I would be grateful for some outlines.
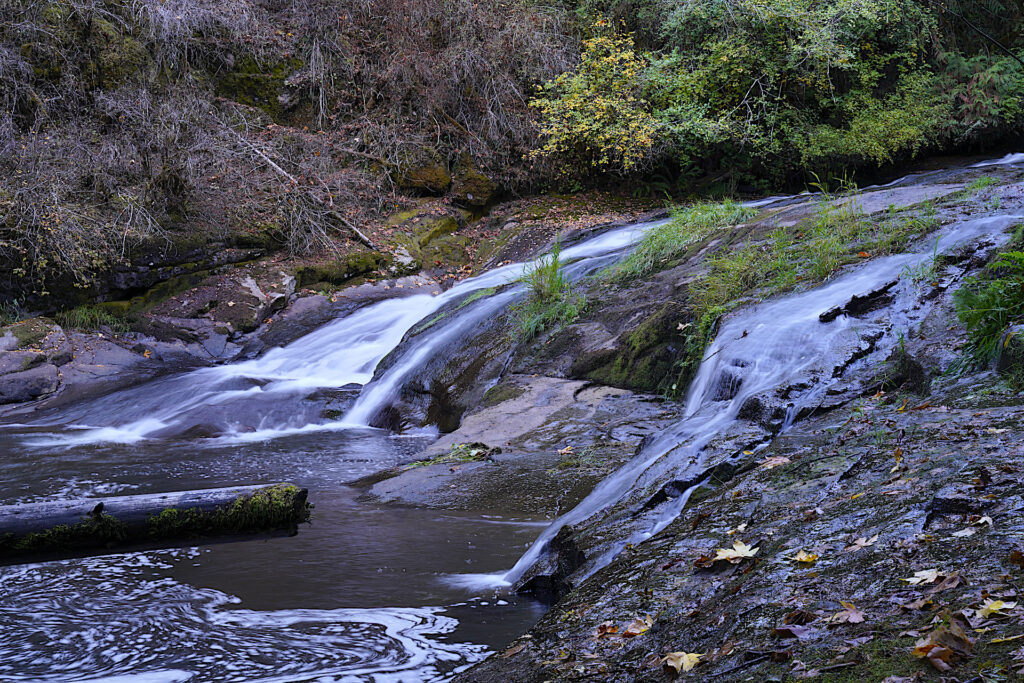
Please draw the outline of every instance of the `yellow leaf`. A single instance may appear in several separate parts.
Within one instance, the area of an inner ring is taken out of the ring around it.
[[[993,615],[1003,616],[1002,611],[1016,608],[1017,602],[1005,602],[1001,600],[987,600],[976,612],[976,616],[980,618],[987,618]]]
[[[813,553],[808,553],[804,550],[800,550],[795,556],[791,558],[794,561],[800,563],[813,563],[817,560],[819,556]]]
[[[726,560],[733,564],[737,564],[747,558],[753,558],[759,550],[759,548],[754,548],[740,541],[735,541],[732,549],[718,549],[714,561]]]
[[[670,652],[659,661],[664,665],[670,667],[677,672],[689,672],[698,664],[705,653]]]
[[[920,585],[933,583],[939,579],[939,570],[933,569],[915,572],[914,577],[904,578],[902,580],[912,585]]]

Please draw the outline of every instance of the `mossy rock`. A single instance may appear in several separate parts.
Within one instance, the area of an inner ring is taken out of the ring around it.
[[[216,86],[217,93],[242,104],[260,109],[265,112],[276,122],[281,122],[286,109],[287,99],[286,79],[303,65],[302,60],[295,58],[273,62],[261,65],[251,55],[238,58],[233,69],[220,79]]]
[[[667,389],[665,384],[674,377],[673,369],[683,349],[683,345],[674,334],[679,315],[671,304],[667,304],[654,314],[645,319],[632,331],[625,335],[617,349],[600,351],[581,355],[574,363],[570,371],[570,376],[594,381],[603,384],[635,391],[653,392]]]
[[[442,158],[433,149],[425,148],[412,155],[399,169],[397,180],[398,185],[403,190],[436,194],[442,194],[451,186],[452,178]]]
[[[38,317],[22,321],[0,328],[0,338],[8,334],[12,335],[17,339],[18,349],[37,345],[55,328],[56,324],[53,320],[43,317]]]
[[[460,161],[455,174],[452,187],[454,201],[459,204],[475,210],[479,210],[487,206],[493,200],[498,188],[495,182],[490,179],[479,170],[468,155],[464,155]]]
[[[354,253],[340,259],[328,263],[305,265],[295,271],[298,287],[306,287],[319,283],[338,285],[344,284],[357,277],[373,272],[387,265],[387,259],[379,253],[365,251]]]
[[[144,45],[132,37],[123,33],[113,24],[97,15],[93,15],[89,28],[88,43],[92,51],[98,84],[103,89],[114,89],[133,81],[149,82],[155,77],[156,69],[155,63]]]
[[[425,217],[418,227],[416,234],[416,238],[418,245],[422,248],[427,246],[432,242],[445,235],[455,233],[460,227],[458,220],[451,216],[446,215],[444,216],[435,216]]]

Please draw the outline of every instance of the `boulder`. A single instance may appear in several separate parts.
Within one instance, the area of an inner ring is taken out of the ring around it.
[[[39,352],[28,350],[16,350],[14,351],[0,351],[0,375],[21,372],[32,368],[45,360],[45,355]]]
[[[460,161],[454,177],[452,186],[453,200],[459,205],[476,210],[481,209],[488,205],[494,197],[497,191],[497,185],[477,168],[468,155],[464,155]]]
[[[54,366],[49,364],[43,364],[24,371],[0,375],[0,404],[26,402],[50,394],[57,390],[60,381],[58,369]]]

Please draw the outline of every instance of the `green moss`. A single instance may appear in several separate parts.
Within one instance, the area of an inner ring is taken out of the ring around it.
[[[217,85],[217,93],[245,105],[261,109],[279,123],[282,119],[284,112],[280,99],[285,90],[285,81],[290,75],[303,66],[302,60],[294,58],[261,64],[251,56],[243,56],[237,60],[233,70],[220,79]]]
[[[168,508],[150,517],[147,524],[149,536],[154,539],[183,538],[197,538],[232,533],[263,531],[287,528],[309,520],[311,506],[306,501],[305,491],[291,484],[277,484],[237,498],[232,504],[208,513],[198,508],[185,509]]]
[[[363,251],[350,254],[340,259],[328,263],[307,265],[297,269],[295,273],[299,287],[307,287],[314,284],[322,283],[336,285],[344,284],[359,276],[365,275],[385,266],[387,262],[387,258],[375,252]]]
[[[625,336],[618,349],[581,356],[574,365],[572,371],[573,376],[582,377],[604,384],[632,390],[652,392],[667,389],[662,385],[672,377],[672,369],[683,349],[683,341],[676,330],[679,314],[674,305],[667,304],[645,319],[632,331]]]
[[[497,185],[477,168],[467,154],[460,161],[453,182],[453,191],[456,202],[475,209],[483,208],[491,202],[497,190]]]
[[[18,341],[18,348],[28,347],[36,345],[44,339],[51,331],[55,323],[51,319],[40,317],[36,317],[4,327],[0,333],[0,337],[10,332]]]
[[[498,384],[488,389],[482,398],[482,405],[485,407],[491,407],[518,397],[525,393],[525,388],[518,385],[510,384]]]
[[[398,185],[404,189],[423,191],[434,193],[444,193],[452,183],[452,179],[444,162],[434,149],[423,149],[400,167],[398,178]]]
[[[17,538],[12,534],[7,534],[0,542],[0,557],[9,556],[39,554],[56,551],[73,550],[99,546],[124,540],[127,535],[125,525],[116,518],[107,514],[102,514],[73,525],[58,525],[44,531],[29,534],[21,538]]]
[[[96,13],[92,17],[89,29],[89,45],[92,51],[99,86],[106,89],[114,89],[133,81],[149,81],[155,73],[155,63],[143,44],[129,35],[124,34],[113,24]]]

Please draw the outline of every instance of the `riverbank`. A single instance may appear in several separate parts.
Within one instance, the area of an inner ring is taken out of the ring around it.
[[[930,226],[906,244],[925,255],[876,287],[840,292],[841,304],[821,313],[822,323],[846,319],[852,333],[836,338],[826,354],[809,345],[810,366],[784,384],[745,398],[736,421],[692,454],[697,469],[677,454],[664,456],[627,488],[553,537],[516,585],[558,602],[533,630],[459,680],[654,680],[675,678],[684,653],[697,654],[696,680],[882,680],[891,675],[928,681],[949,665],[960,678],[1020,668],[1014,610],[985,612],[992,601],[1014,602],[1020,579],[1018,509],[1021,505],[1019,417],[1021,396],[1007,377],[988,368],[957,370],[968,341],[951,295],[997,254],[1024,213],[1024,191],[1019,170],[990,168],[942,175],[917,186],[860,195],[859,208],[869,222],[882,222],[895,211],[910,220],[932,214]],[[649,438],[677,420],[689,406],[645,396],[641,369],[662,360],[662,377],[685,357],[686,315],[686,288],[706,274],[709,251],[741,249],[781,225],[796,227],[820,214],[820,205],[807,202],[776,209],[727,236],[712,235],[675,266],[646,279],[613,287],[598,281],[587,290],[592,307],[576,322],[517,349],[484,405],[466,411],[459,427],[423,454],[421,462],[366,479],[368,500],[443,508],[535,506],[561,513],[568,507],[548,505],[581,481],[587,489],[627,459],[651,446]],[[1002,215],[989,237],[965,236],[932,255],[933,230]],[[627,388],[612,390],[588,377],[594,363],[579,363],[591,349],[602,349],[603,367],[621,368]],[[743,383],[743,363],[736,363],[734,379],[710,388],[714,402],[733,400]],[[828,279],[854,274],[884,256],[868,253]],[[735,315],[774,294],[754,289]],[[660,414],[637,417],[637,405],[659,405]],[[950,650],[925,657],[935,642],[953,642]],[[967,623],[962,641],[948,635],[963,618]],[[756,331],[736,328],[737,341]],[[684,453],[688,436],[676,434]]]
[[[1012,639],[1013,607],[977,619],[987,600],[1013,601],[1015,569],[997,573],[1013,552],[1020,495],[1013,476],[1017,401],[1011,357],[998,375],[989,368],[955,372],[967,339],[951,296],[1010,243],[1024,210],[1021,170],[1010,165],[943,171],[864,191],[784,198],[727,212],[736,221],[682,233],[687,240],[643,263],[615,260],[635,236],[625,229],[588,229],[609,217],[598,214],[565,238],[566,256],[579,246],[585,258],[565,266],[586,304],[576,318],[525,337],[516,325],[521,296],[501,278],[432,307],[394,302],[408,335],[368,370],[347,367],[342,375],[376,380],[367,392],[316,372],[318,390],[258,346],[273,337],[253,335],[249,349],[262,362],[164,383],[154,396],[131,392],[65,416],[78,432],[35,433],[26,444],[104,443],[110,439],[171,439],[177,448],[224,448],[290,434],[321,444],[363,433],[341,421],[362,401],[361,422],[432,439],[418,428],[435,426],[444,434],[424,450],[378,431],[366,432],[401,451],[377,474],[354,473],[368,508],[442,510],[510,516],[564,516],[505,578],[556,604],[530,633],[464,676],[468,680],[523,679],[645,680],[674,674],[671,664],[699,654],[693,675],[725,680],[817,674],[830,681],[888,670],[927,677],[941,665],[917,659],[902,641],[947,638],[931,621],[967,608],[973,642],[932,656],[962,673],[975,666],[1012,666]],[[295,298],[262,331],[287,341],[285,321],[306,307],[338,317],[394,295],[442,293],[456,278],[413,276]],[[286,360],[302,370],[316,353],[350,352],[325,338]],[[537,254],[559,229],[556,223],[548,233],[526,233],[519,256]],[[726,314],[719,324],[704,328],[702,310]],[[648,236],[680,224],[662,221],[645,226]],[[705,363],[701,332],[715,337]],[[391,342],[359,328],[379,348]],[[935,569],[916,583],[898,580]],[[471,577],[477,587],[497,576]]]

